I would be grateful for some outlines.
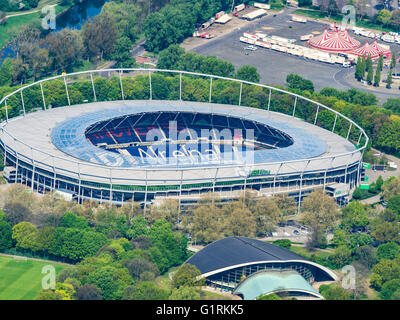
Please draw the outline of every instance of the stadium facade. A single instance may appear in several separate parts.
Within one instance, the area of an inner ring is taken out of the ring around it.
[[[312,285],[314,282],[327,281],[335,281],[339,278],[333,271],[284,248],[258,240],[244,237],[227,237],[209,244],[189,258],[185,263],[193,265],[201,272],[200,278],[204,278],[207,285],[216,289],[229,292],[240,296],[246,300],[252,300],[261,295],[272,293],[300,298],[324,299]]]
[[[368,137],[358,125],[336,111],[304,97],[272,87],[229,78],[180,71],[148,69],[110,69],[83,72],[55,77],[39,81],[21,88],[3,98],[0,103],[5,110],[6,116],[0,127],[0,147],[4,155],[5,177],[8,181],[26,184],[34,191],[43,192],[59,190],[71,193],[78,201],[91,200],[121,204],[132,199],[146,204],[169,198],[177,199],[182,205],[196,202],[204,192],[217,192],[223,200],[235,198],[245,189],[254,190],[263,196],[286,194],[296,199],[300,207],[302,199],[316,188],[322,188],[335,194],[335,185],[345,186],[342,199],[347,197],[360,181],[362,173],[362,156],[368,142]],[[151,74],[162,71],[178,75],[180,81],[179,96],[178,100],[154,100]],[[210,79],[209,102],[186,101],[182,99],[182,76],[195,76]],[[122,79],[135,72],[147,73],[149,81],[149,100],[125,100]],[[121,100],[97,102],[94,75],[99,75],[116,73],[120,80]],[[90,75],[93,92],[92,102],[72,105],[69,96],[70,79],[83,75]],[[237,105],[213,103],[213,79],[222,79],[239,85],[239,100]],[[64,79],[68,105],[56,108],[50,108],[43,90],[43,83],[56,79]],[[269,91],[267,109],[250,108],[241,104],[244,86],[257,86]],[[33,86],[40,86],[43,104],[33,112],[26,112],[24,104],[24,90]],[[275,92],[292,100],[289,115],[272,111],[271,95]],[[14,96],[21,96],[22,106],[18,117],[9,118],[7,102]],[[300,101],[313,107],[312,121],[306,121],[298,118],[296,108],[300,108]],[[330,129],[318,125],[318,116],[324,112],[329,114],[334,120]],[[348,131],[342,136],[334,132],[338,122],[347,124]]]

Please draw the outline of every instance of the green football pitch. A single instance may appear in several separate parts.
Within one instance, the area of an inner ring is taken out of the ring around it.
[[[54,263],[46,262],[42,262],[31,260],[26,260],[19,258],[0,256],[0,300],[30,300],[34,299],[40,290],[42,285],[42,279],[47,274],[42,274],[42,268],[47,265],[53,265],[57,273],[64,269],[66,266]]]

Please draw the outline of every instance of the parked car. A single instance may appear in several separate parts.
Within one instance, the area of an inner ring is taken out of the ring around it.
[[[245,50],[249,50],[253,51],[257,50],[257,47],[253,46],[254,45],[250,45],[246,47],[245,46]]]

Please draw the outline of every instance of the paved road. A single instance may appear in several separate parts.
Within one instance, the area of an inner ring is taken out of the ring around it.
[[[384,103],[388,98],[398,98],[400,94],[397,88],[391,90],[384,88],[381,90],[372,89],[363,85],[357,81],[354,77],[354,67],[350,68],[344,68],[336,72],[333,77],[335,82],[347,88],[347,89],[354,88],[367,92],[374,94],[378,100],[380,105]]]
[[[137,56],[144,52],[145,50],[144,46],[142,45],[144,45],[146,40],[144,39],[142,40],[133,47],[131,51],[132,56]]]
[[[197,53],[205,55],[214,55],[218,57],[232,62],[236,68],[246,64],[256,66],[260,74],[262,83],[285,85],[287,73],[296,73],[304,77],[313,81],[316,90],[320,90],[325,87],[333,87],[343,91],[357,86],[346,81],[346,74],[355,72],[353,68],[349,69],[345,69],[338,65],[332,65],[320,62],[307,60],[301,57],[292,56],[288,54],[277,52],[270,49],[260,48],[246,55],[244,50],[245,44],[239,42],[239,37],[245,32],[260,32],[272,35],[277,35],[288,38],[297,39],[297,44],[303,44],[299,39],[301,35],[308,34],[316,31],[322,32],[324,27],[323,23],[313,21],[309,21],[305,24],[298,23],[290,21],[290,15],[294,9],[290,8],[275,17],[271,15],[266,16],[246,26],[207,42],[191,50]],[[372,92],[377,95],[380,101],[384,101],[393,95],[377,92]],[[367,38],[350,34],[364,44]],[[399,51],[400,45],[392,45],[394,50]],[[361,90],[368,91],[377,91],[360,87],[356,87]]]

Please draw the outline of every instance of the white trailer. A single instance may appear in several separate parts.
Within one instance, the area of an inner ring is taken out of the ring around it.
[[[306,23],[307,21],[307,19],[303,17],[294,15],[292,15],[291,19],[293,22]]]
[[[303,41],[307,41],[313,38],[315,36],[312,34],[306,34],[308,35],[304,35],[300,37],[300,40]]]
[[[243,36],[250,39],[258,40],[259,38],[257,35],[246,32],[245,33],[244,31]]]
[[[254,39],[250,39],[246,37],[240,37],[240,41],[246,43],[251,44],[253,44],[257,41]]]
[[[381,40],[386,41],[384,42],[394,43],[395,41],[395,40],[394,36],[393,36],[386,34],[383,36],[382,36]]]
[[[255,2],[254,5],[255,8],[265,9],[266,10],[270,10],[271,7],[270,4],[266,4]]]
[[[245,9],[245,4],[241,4],[236,6],[235,5],[234,10],[235,12],[239,12]]]
[[[231,20],[233,18],[231,17],[227,14],[226,14],[224,15],[223,15],[216,20],[215,22],[221,24],[225,24]]]
[[[250,21],[263,16],[267,14],[267,11],[263,9],[260,9],[253,11],[242,16],[241,18],[245,19]]]

